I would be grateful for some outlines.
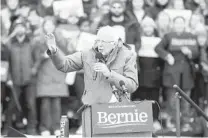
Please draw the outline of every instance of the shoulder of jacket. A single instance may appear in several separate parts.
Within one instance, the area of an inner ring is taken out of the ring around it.
[[[125,16],[126,20],[130,21],[126,24],[129,26],[140,26],[140,25],[137,20],[133,13],[130,12],[130,11],[126,11],[128,12],[125,12]]]
[[[134,52],[123,46],[119,51],[118,55],[119,53],[121,56],[125,56],[126,58],[130,58],[135,56]]]
[[[94,52],[93,49],[88,49],[90,50],[86,50],[80,51],[83,61],[84,61],[90,57],[92,57]]]

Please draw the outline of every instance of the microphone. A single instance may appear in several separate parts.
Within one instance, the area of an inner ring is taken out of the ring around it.
[[[126,99],[130,100],[128,96],[127,97],[128,90],[125,85],[124,81],[122,79],[120,82],[119,80],[119,85],[120,85],[123,91],[123,95],[124,94]]]
[[[103,58],[104,60],[102,53],[98,52],[97,54],[96,52],[95,59],[96,57],[96,62],[103,62]],[[93,80],[96,80],[97,76],[97,72],[94,72],[93,75]]]
[[[118,90],[114,84],[110,84],[113,91],[112,92],[115,96],[118,101],[121,102],[121,98],[118,93]]]
[[[128,89],[127,89],[123,80],[121,80],[120,82],[119,80],[119,85],[120,85],[124,93],[127,93],[128,91]]]

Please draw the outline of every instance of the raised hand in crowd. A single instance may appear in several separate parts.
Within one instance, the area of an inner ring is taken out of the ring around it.
[[[45,35],[46,44],[51,53],[55,53],[57,49],[55,37],[52,33]]]

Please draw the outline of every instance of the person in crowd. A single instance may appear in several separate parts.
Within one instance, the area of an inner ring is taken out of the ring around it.
[[[163,38],[164,36],[165,35],[171,31],[172,23],[171,19],[168,13],[164,11],[161,11],[158,15],[156,19],[156,23],[158,35],[158,37]],[[162,101],[161,106],[163,110],[165,107],[166,104],[165,104],[167,100],[166,99],[165,91],[164,91],[163,87],[161,87],[161,91]],[[161,117],[163,115],[164,120],[167,116],[168,115],[165,115],[166,113],[166,111],[164,110],[165,112],[161,113]],[[161,67],[161,70],[163,70],[163,65],[165,64],[163,64],[159,67]]]
[[[23,20],[22,22],[21,22],[15,22],[14,26],[14,30],[10,36],[12,36],[10,40],[8,40],[6,44],[8,45],[9,51],[9,58],[10,66],[11,80],[13,85],[14,91],[16,94],[17,98],[20,98],[21,94],[24,93],[26,97],[25,100],[26,100],[27,114],[28,114],[27,118],[28,122],[26,134],[36,134],[36,126],[37,122],[36,117],[36,95],[34,85],[35,80],[34,79],[32,69],[33,71],[33,55],[32,53],[33,49],[31,45],[31,42],[29,38],[26,34],[26,27]],[[8,106],[8,108],[5,114],[6,116],[6,120],[4,129],[4,133],[7,133],[8,127],[13,125],[12,124],[12,117],[15,110],[16,105],[15,104],[14,99],[12,99]],[[17,120],[18,118],[21,123],[21,114],[19,114]]]
[[[83,71],[78,71],[76,74],[76,76],[74,84],[76,99],[77,103],[76,104],[75,112],[79,110],[83,104],[81,101],[81,99],[84,89],[84,75]],[[91,23],[88,18],[80,18],[80,19],[78,23],[79,29],[80,29],[80,33],[84,32],[88,33],[92,33],[91,27]],[[80,126],[77,130],[76,133],[77,134],[82,134],[81,116],[79,114],[79,122],[78,122]]]
[[[89,18],[80,18],[78,23],[76,24],[78,25],[81,32],[85,32],[92,33],[91,26],[91,20],[90,22]]]
[[[19,6],[19,0],[6,0],[6,5],[7,7],[1,10],[1,12],[0,17],[2,21],[2,25],[3,23],[6,30],[6,33],[4,34],[9,35],[7,34],[11,33],[10,28],[13,22],[14,17],[18,16],[17,15],[17,13]]]
[[[20,5],[16,13],[17,19],[15,20],[24,20],[25,22],[26,28],[27,26],[26,31],[27,35],[30,35],[31,31],[30,26],[30,24],[28,20],[28,16],[31,8],[29,4],[29,2],[25,1],[20,1],[20,4],[18,5]]]
[[[46,37],[46,43],[49,49],[47,51],[57,69],[63,72],[67,72],[76,71],[83,69],[84,70],[84,74],[85,90],[82,97],[82,100],[85,105],[91,105],[97,103],[102,103],[117,102],[116,98],[112,93],[112,89],[109,83],[111,83],[120,90],[119,81],[123,80],[127,88],[129,93],[131,93],[135,91],[137,87],[138,83],[137,69],[136,60],[136,56],[121,43],[121,39],[117,36],[114,28],[109,26],[105,26],[100,28],[97,34],[97,40],[95,44],[92,49],[85,51],[81,52],[77,52],[71,55],[65,56],[59,50],[56,45],[55,38],[53,34],[48,34]],[[95,56],[98,51],[103,55],[103,59],[105,63],[96,63],[96,59]],[[98,72],[97,77],[93,77],[94,72]],[[85,111],[90,110],[87,107],[83,110]],[[83,123],[83,128],[88,127],[84,125],[86,123]],[[84,133],[83,136],[87,136]]]
[[[153,100],[159,102],[159,92],[161,84],[161,66],[162,62],[161,59],[157,58],[147,57],[139,57],[139,65],[140,69],[139,78],[140,85],[138,89],[132,96],[132,100]],[[147,16],[146,16],[141,23],[142,32],[141,35],[147,37],[157,37],[156,29],[156,25],[153,19]],[[155,105],[157,104],[153,105],[153,112],[154,124],[153,124],[155,131],[157,131],[161,129],[161,126],[159,122],[158,121],[158,116],[159,112],[157,106]]]
[[[148,15],[154,19],[155,21],[157,17],[160,12],[164,10],[164,9],[168,7],[169,3],[169,0],[156,0],[155,2],[155,6],[151,7],[147,9],[147,15]]]
[[[35,37],[41,34],[42,33],[42,29],[41,27],[43,22],[43,18],[38,15],[37,10],[32,8],[29,13],[28,15],[28,19],[30,26],[30,28],[32,33],[32,37]]]
[[[66,47],[67,49],[67,53],[69,54],[73,54],[75,51],[76,53],[76,45],[80,31],[78,26],[77,23],[79,23],[79,18],[75,15],[69,15],[63,11],[59,13],[58,22],[56,30],[56,40],[60,47]],[[79,87],[79,88],[72,87],[71,88],[69,84],[68,86],[68,90],[71,96],[68,99],[70,103],[70,105],[68,106],[63,105],[62,107],[64,108],[65,106],[67,109],[67,114],[69,118],[73,119],[77,119],[79,117],[75,114],[79,107],[81,103],[77,100],[73,100],[76,99],[72,96],[76,95],[79,97],[80,95],[79,90],[83,88]],[[77,91],[77,93],[74,92]],[[81,84],[80,85],[81,87]]]
[[[201,122],[203,129],[203,137],[208,137],[208,133],[207,128],[208,130],[208,125],[207,121],[203,120],[205,119],[201,117]],[[208,116],[208,105],[206,106],[204,111],[207,116]]]
[[[92,11],[95,11],[96,9],[96,1],[94,0],[82,0],[83,4],[84,13],[85,13],[87,18],[88,17],[91,15]]]
[[[178,16],[174,18],[173,23],[173,31],[165,35],[161,41],[156,47],[155,50],[158,54],[165,62],[163,73],[163,85],[165,89],[167,96],[168,105],[167,106],[167,112],[170,114],[172,122],[168,121],[168,127],[173,129],[174,125],[175,111],[176,111],[175,104],[175,90],[173,89],[173,85],[175,84],[182,88],[186,93],[189,97],[191,89],[194,87],[194,73],[193,69],[191,65],[192,60],[198,57],[198,53],[199,53],[197,44],[196,37],[190,33],[185,32],[185,20],[182,16]],[[181,108],[182,114],[182,130],[185,131],[188,129],[191,129],[188,121],[189,119],[189,113],[190,105],[184,100],[183,99],[181,103],[182,109]]]
[[[199,117],[194,118],[193,122],[194,126],[193,124],[194,132],[196,134],[198,134],[197,137],[208,137],[208,130],[207,132],[208,128],[208,124],[206,120],[201,116],[197,116]],[[204,109],[205,116],[206,115],[208,115],[208,107],[207,105]]]
[[[138,23],[131,13],[129,12],[125,12],[125,3],[119,0],[115,0],[110,3],[110,13],[105,16],[104,16],[99,25],[98,28],[104,26],[108,25],[113,27],[117,29],[117,31],[122,39],[123,41],[124,42],[128,44],[132,44],[135,46],[135,50],[138,51],[140,47],[141,42],[140,33],[140,28]]]
[[[208,7],[207,3],[208,4],[206,0],[200,0],[199,7],[198,11],[195,11],[203,14],[205,13],[203,12],[207,12],[207,5]]]
[[[146,0],[144,1],[145,3],[145,7],[148,8],[156,6],[155,5],[155,0]]]
[[[187,9],[192,11],[193,12],[197,10],[199,8],[200,0],[183,0],[184,2],[184,7]]]
[[[96,33],[97,32],[97,28],[99,24],[105,15],[109,14],[110,8],[109,2],[107,1],[106,1],[102,3],[103,4],[99,6],[101,7],[97,6],[97,10],[92,11],[90,18],[91,22],[92,21],[91,25],[92,33]]]
[[[54,15],[53,8],[53,4],[54,0],[39,0],[37,11],[39,16],[40,15],[42,17],[49,16],[53,16]]]
[[[204,109],[205,114],[208,115],[208,76],[208,38],[208,33],[204,24],[197,24],[195,34],[196,32],[197,37],[197,41],[200,49],[199,66],[200,73],[201,73],[199,77],[197,78],[196,79],[196,88],[195,94],[196,96],[194,100],[198,105],[199,102],[199,106],[203,109]],[[203,137],[207,137],[208,135],[207,128],[208,130],[208,124],[206,120],[202,117],[196,117],[194,121],[195,121],[194,124],[197,124],[193,130],[198,134],[202,134],[201,136]]]
[[[81,18],[75,14],[73,14],[69,15],[69,17],[67,19],[67,23],[71,25],[73,25],[77,27],[78,27],[77,24],[79,22],[79,18]]]
[[[201,7],[201,12],[205,19],[205,23],[207,27],[208,25],[208,1],[205,1],[205,3],[203,7],[202,9]]]
[[[141,23],[141,27],[142,29],[141,34],[142,36],[153,37],[157,37],[158,36],[157,33],[158,35],[157,31],[157,27],[155,22],[151,17],[147,16],[146,16]]]
[[[207,9],[206,0],[184,0],[184,5],[186,9],[190,10],[194,13],[200,13],[203,14],[206,10],[207,12]]]
[[[1,117],[3,118],[7,103],[6,101],[7,101],[6,97],[9,97],[11,94],[11,92],[9,88],[10,88],[8,84],[10,83],[8,83],[9,75],[9,50],[7,46],[8,45],[5,45],[4,41],[5,37],[3,37],[6,33],[6,27],[5,29],[4,24],[1,24],[1,41],[0,39],[1,43],[1,108],[0,106],[1,110]],[[2,127],[3,127],[2,123],[2,119],[0,124],[1,126]],[[2,20],[1,21],[2,23]]]
[[[64,80],[65,80],[65,74],[56,70],[51,61],[45,52],[47,48],[45,45],[44,36],[44,34],[51,33],[55,33],[56,25],[55,18],[46,16],[44,19],[43,26],[43,33],[40,37],[35,39],[33,43],[35,46],[35,60],[37,76],[37,97],[41,98],[40,121],[40,131],[42,136],[46,136],[50,135],[52,130],[52,134],[59,135],[60,133],[60,129],[59,131],[60,126],[61,108],[61,97],[68,97],[68,90]],[[61,53],[67,52],[67,47],[62,45],[58,45]],[[56,36],[58,35],[57,33]]]
[[[64,12],[66,11],[61,11],[58,16],[57,26],[56,31],[57,36],[56,37],[57,42],[58,40],[59,45],[62,45],[63,47],[67,46],[70,53],[74,53],[76,49],[75,44],[71,45],[71,43],[77,43],[75,42],[77,38],[79,33],[79,29],[77,25],[77,24],[79,21],[79,17],[78,17],[75,15],[70,15],[66,13]]]
[[[58,26],[64,26],[64,28],[68,30],[67,28],[73,28],[70,30],[78,29],[77,22],[78,24],[79,19],[78,15],[75,13],[68,13],[64,10],[61,10],[58,15],[57,17],[58,21]]]
[[[193,63],[195,67],[196,72],[195,75],[195,87],[192,89],[191,94],[191,98],[199,107],[203,108],[204,104],[204,94],[206,90],[206,84],[205,86],[207,80],[206,79],[206,74],[205,69],[204,71],[201,65],[201,61],[202,62],[206,64],[206,45],[207,38],[206,37],[206,29],[203,23],[197,23],[195,26],[194,30],[194,34],[197,36],[197,40],[199,47],[199,57],[195,59]]]
[[[169,33],[171,30],[171,19],[169,15],[169,14],[164,11],[163,11],[159,13],[157,19],[156,18],[156,23],[158,34],[159,37],[163,38],[165,34]]]
[[[144,9],[144,5],[145,7],[144,3],[145,5],[144,0],[139,0],[141,1],[136,0],[132,0],[132,6],[131,10],[133,14],[136,18],[139,23],[141,23],[144,18],[146,15],[146,11]]]
[[[189,26],[189,31],[193,34],[195,34],[196,28],[197,25],[200,24],[204,24],[205,22],[204,17],[200,14],[195,14],[197,13],[193,14],[192,15],[190,19]]]
[[[202,95],[198,98],[203,100],[200,101],[203,101],[203,104],[207,105],[208,99],[207,94],[208,96],[208,37],[207,39],[208,35],[208,31],[207,33],[206,28],[204,24],[198,24],[196,27],[196,29],[197,41],[200,47],[200,69],[202,76],[202,81],[200,81],[201,83],[200,87],[198,89],[198,93],[199,93]]]
[[[27,1],[24,1],[20,2],[19,10],[17,11],[17,15],[21,16],[22,17],[26,19],[24,20],[26,20],[29,14],[31,6],[30,8],[30,6],[28,2]]]

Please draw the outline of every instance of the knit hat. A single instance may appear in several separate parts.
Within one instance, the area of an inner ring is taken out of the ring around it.
[[[156,28],[156,25],[154,21],[151,17],[146,16],[143,20],[142,19],[141,26],[142,28],[148,26],[153,26],[151,27]]]
[[[102,27],[98,30],[97,35],[97,40],[101,40],[107,42],[114,42],[118,40],[119,38],[116,34],[115,29],[113,27],[107,26],[103,26],[105,27]]]
[[[111,7],[116,3],[120,4],[124,9],[126,7],[125,3],[121,0],[110,0],[110,5]]]

